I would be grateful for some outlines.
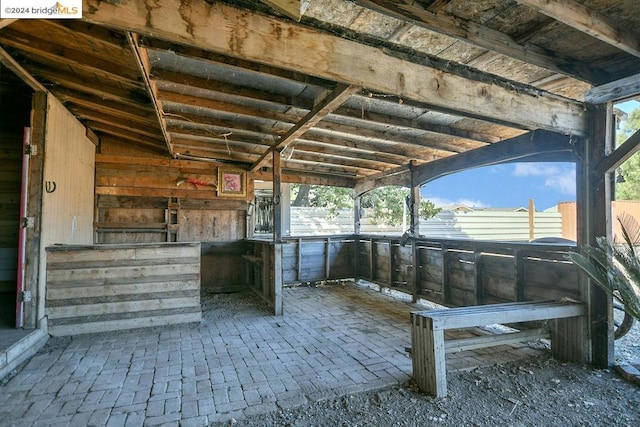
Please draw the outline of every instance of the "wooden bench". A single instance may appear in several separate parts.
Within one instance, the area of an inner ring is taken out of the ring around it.
[[[569,302],[545,302],[523,302],[485,305],[421,311],[411,313],[412,336],[412,347],[411,351],[414,379],[422,391],[437,397],[443,397],[447,395],[445,353],[499,345],[529,340],[540,336],[540,330],[500,334],[490,334],[485,336],[445,341],[444,330],[469,328],[493,324],[503,324],[549,320],[553,320],[548,331],[551,342],[552,354],[559,359],[578,362],[585,362],[586,352],[585,346],[586,340],[586,308],[584,304]]]

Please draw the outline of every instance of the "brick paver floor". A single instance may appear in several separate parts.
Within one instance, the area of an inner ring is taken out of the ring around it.
[[[288,288],[284,290],[285,314],[280,317],[270,316],[260,302],[235,307],[233,295],[223,297],[210,306],[203,297],[204,319],[202,323],[110,333],[51,338],[46,346],[19,373],[0,389],[0,425],[129,426],[164,425],[198,426],[296,406],[312,401],[404,383],[411,378],[411,360],[404,351],[410,344],[409,312],[423,307],[351,283],[324,286]],[[454,368],[506,361],[533,355],[537,351],[525,346],[504,346],[499,353],[483,351],[461,353],[448,358],[447,363]]]

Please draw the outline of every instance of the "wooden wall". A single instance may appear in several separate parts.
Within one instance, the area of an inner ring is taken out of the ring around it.
[[[47,248],[47,295],[46,312],[48,316],[49,333],[55,336],[110,331],[180,323],[197,322],[201,321],[200,294],[200,245],[196,243],[177,244],[166,243],[162,244],[78,246],[56,246]]]
[[[207,291],[228,291],[244,286],[244,266],[240,256],[245,249],[243,241],[246,236],[246,214],[248,203],[253,197],[253,183],[248,179],[246,197],[219,197],[215,188],[218,178],[218,167],[226,165],[208,162],[170,159],[167,155],[133,148],[116,140],[103,137],[100,142],[100,153],[96,155],[96,198],[95,243],[104,243],[202,242],[202,290]],[[186,181],[188,179],[212,184],[197,186]]]

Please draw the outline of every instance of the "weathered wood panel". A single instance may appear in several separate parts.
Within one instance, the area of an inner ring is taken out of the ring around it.
[[[49,192],[43,191],[42,198],[41,233],[39,263],[39,289],[37,295],[39,317],[45,313],[45,290],[47,269],[45,248],[55,244],[93,244],[94,196],[94,172],[95,146],[86,136],[86,128],[54,97],[48,96],[47,101],[44,159],[44,180],[46,189],[48,182],[51,189],[55,182],[55,191]],[[73,159],[73,167],[69,166]],[[32,155],[31,162],[36,158]]]
[[[391,245],[389,240],[375,240],[373,243],[373,254],[372,258],[373,264],[373,279],[376,283],[383,284],[391,287],[392,283],[391,268],[392,270],[390,255],[391,251],[390,247]]]
[[[245,262],[241,256],[245,254],[249,251],[249,244],[244,241],[235,241],[233,242],[206,242],[201,244],[201,284],[203,292],[209,292],[211,293],[236,291],[245,287],[246,280],[245,275]]]
[[[351,278],[355,277],[355,262],[356,244],[354,239],[335,241],[332,239],[330,246],[329,260],[330,268],[330,272],[329,279]]]
[[[437,303],[444,303],[443,266],[442,250],[438,248],[419,245],[418,252],[418,259],[416,268],[421,269],[421,280],[418,287],[419,291],[418,296]]]
[[[518,297],[516,283],[516,266],[513,256],[503,256],[487,253],[483,253],[481,257],[481,266],[482,300],[483,304],[500,302],[517,301]]]
[[[201,319],[200,296],[201,247],[199,243],[165,244],[155,245],[108,245],[86,246],[55,246],[47,248],[47,288],[46,311],[49,321],[49,332],[53,335],[70,335],[82,333],[91,333],[179,323],[197,322]]]
[[[96,226],[97,242],[102,243],[155,242],[169,241],[188,242],[192,241],[209,242],[226,242],[243,240],[247,235],[246,226],[247,201],[253,197],[253,183],[249,179],[247,185],[247,198],[219,198],[216,188],[217,184],[218,164],[161,158],[152,154],[136,153],[125,155],[126,149],[113,140],[102,144],[103,154],[96,155],[96,197],[97,215]]]
[[[522,260],[524,272],[523,295],[525,300],[556,299],[566,297],[581,301],[583,297],[580,290],[578,272],[575,266],[569,262],[565,261],[557,261],[534,258],[526,258]]]

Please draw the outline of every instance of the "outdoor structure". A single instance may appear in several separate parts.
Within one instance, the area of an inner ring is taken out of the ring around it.
[[[9,307],[18,328],[55,333],[66,323],[115,321],[115,307],[135,300],[136,289],[123,282],[100,295],[86,289],[62,309],[56,299],[61,271],[82,268],[83,260],[50,258],[83,247],[82,253],[108,248],[143,252],[160,247],[167,264],[176,266],[167,280],[177,287],[145,293],[145,304],[159,316],[188,312],[183,321],[197,320],[197,291],[215,291],[251,285],[271,303],[275,314],[283,313],[282,285],[287,282],[361,277],[451,306],[570,297],[587,305],[586,316],[571,342],[574,359],[608,367],[613,362],[612,301],[563,260],[568,247],[426,239],[398,239],[361,235],[359,227],[359,196],[372,189],[390,184],[409,187],[412,195],[408,237],[419,236],[418,207],[420,186],[442,176],[478,166],[517,161],[566,161],[577,163],[577,249],[610,232],[609,204],[612,172],[639,148],[640,132],[613,151],[613,102],[640,95],[639,3],[634,0],[611,2],[602,0],[430,1],[344,1],[84,0],[82,20],[0,20],[0,159],[0,210],[3,307]],[[283,182],[331,185],[355,189],[354,234],[300,239],[282,237]],[[252,239],[255,180],[271,181],[274,225],[272,240]],[[91,260],[83,273],[92,284],[112,286],[104,274],[112,259]],[[185,248],[200,247],[200,259],[181,262],[171,248]],[[3,353],[3,370],[13,367],[42,341],[18,355]],[[163,262],[141,258],[127,266],[123,257],[121,268],[142,269]],[[164,305],[162,292],[188,292],[187,298],[170,297]],[[99,306],[107,312],[86,309]]]

